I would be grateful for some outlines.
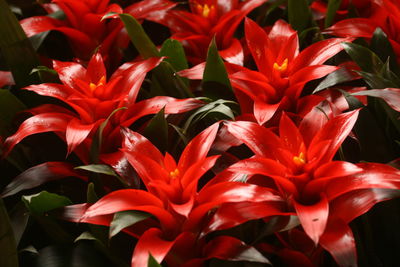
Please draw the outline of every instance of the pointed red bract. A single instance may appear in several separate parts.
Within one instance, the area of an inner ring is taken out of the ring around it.
[[[226,122],[227,130],[233,135],[244,143],[256,154],[254,157],[237,162],[219,175],[224,180],[236,179],[240,173],[247,175],[246,182],[255,183],[260,183],[259,178],[253,179],[256,175],[263,175],[267,179],[274,181],[273,188],[286,198],[289,206],[289,211],[295,211],[305,232],[316,244],[320,243],[325,249],[329,251],[341,266],[356,262],[355,245],[353,235],[347,223],[366,212],[376,203],[397,195],[393,189],[400,189],[400,171],[383,164],[366,163],[354,164],[342,161],[332,161],[335,154],[350,132],[356,122],[358,110],[322,120],[317,118],[316,120],[306,119],[298,127],[283,113],[279,126],[279,137],[267,129],[251,122]],[[311,132],[308,127],[316,127]]]
[[[54,61],[54,68],[59,74],[60,79],[63,84],[54,84],[48,83],[29,86],[23,89],[36,92],[41,95],[57,98],[71,107],[76,113],[61,107],[55,108],[48,106],[39,107],[34,109],[34,116],[22,123],[18,131],[5,142],[5,154],[9,153],[12,148],[27,136],[37,133],[48,132],[57,132],[67,142],[68,154],[77,149],[81,144],[85,146],[84,154],[78,153],[84,162],[88,156],[91,144],[83,141],[92,139],[100,125],[107,120],[107,124],[103,131],[103,151],[114,151],[119,147],[121,138],[119,132],[120,126],[129,126],[144,115],[155,114],[165,107],[165,113],[174,114],[188,111],[202,105],[202,101],[194,99],[178,99],[160,96],[135,103],[138,92],[147,73],[159,64],[163,58],[150,58],[145,60],[123,64],[108,80],[104,63],[100,54],[95,54],[90,61],[87,68],[78,63]]]

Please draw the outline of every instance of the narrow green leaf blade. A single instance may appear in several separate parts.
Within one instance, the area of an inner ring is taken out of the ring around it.
[[[143,57],[144,58],[156,57],[160,57],[160,54],[157,48],[147,35],[142,27],[138,21],[134,17],[129,14],[120,14],[119,16],[121,20],[124,24],[132,43]]]
[[[109,234],[109,238],[111,238],[117,234],[123,229],[148,218],[152,216],[151,215],[143,212],[135,211],[123,211],[115,214],[112,221],[110,225]]]
[[[379,72],[382,68],[384,64],[380,59],[374,52],[367,48],[363,46],[357,44],[351,43],[343,43],[342,45],[347,53],[360,67],[363,71],[371,73],[379,73]]]
[[[215,39],[213,39],[210,44],[207,55],[206,64],[203,75],[202,88],[203,86],[204,96],[214,100],[223,99],[235,100],[235,98],[225,66],[223,61],[219,54]]]
[[[152,118],[147,126],[144,131],[144,136],[148,138],[159,150],[163,152],[166,151],[168,142],[168,123],[165,117],[164,107]]]
[[[330,26],[331,26],[337,11],[339,8],[342,0],[329,0],[328,5],[328,7],[325,20],[325,28],[327,28]]]
[[[102,164],[91,164],[89,165],[81,166],[74,168],[88,171],[96,173],[109,175],[112,176],[117,176],[117,175],[113,169],[110,166]]]

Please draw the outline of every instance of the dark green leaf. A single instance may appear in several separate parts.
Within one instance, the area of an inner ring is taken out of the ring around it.
[[[225,66],[223,61],[218,52],[218,48],[217,48],[215,39],[213,39],[210,44],[207,55],[206,65],[204,71],[203,78],[203,82],[217,82],[227,87],[227,88],[231,88],[231,86]]]
[[[340,92],[344,95],[345,99],[347,102],[349,106],[349,109],[352,110],[364,107],[364,105],[355,97],[351,95],[347,92],[344,90],[339,89]]]
[[[329,0],[328,5],[328,7],[325,20],[325,28],[328,28],[332,23],[335,17],[336,13],[340,6],[342,0]]]
[[[112,221],[110,225],[109,234],[109,238],[111,238],[117,234],[122,230],[136,223],[144,220],[150,217],[151,217],[151,215],[143,212],[135,211],[123,211],[121,212],[117,212],[114,216]]]
[[[399,66],[398,65],[396,61],[396,55],[391,44],[387,38],[387,35],[383,32],[381,28],[378,27],[375,31],[371,40],[371,48],[379,57],[383,62],[389,60],[390,64],[390,69],[391,69],[397,73],[400,74]]]
[[[227,105],[237,105],[237,103],[233,101],[223,100],[224,99],[219,99],[219,100],[209,103],[196,110],[187,120],[182,130],[184,135],[186,133],[190,126],[204,119],[211,114],[218,115],[216,116],[220,119],[229,119],[233,120],[234,118],[234,113],[232,109]]]
[[[111,176],[117,176],[117,175],[113,169],[110,166],[102,164],[93,164],[89,165],[81,166],[74,168],[88,171],[101,174],[105,174]]]
[[[36,214],[44,213],[57,208],[63,207],[67,205],[71,205],[73,203],[67,197],[59,195],[45,191],[43,191],[37,194],[26,196],[22,196],[22,201],[23,201],[30,212]]]
[[[95,191],[95,187],[93,183],[89,183],[88,185],[87,192],[87,203],[93,203],[98,202],[96,201],[100,199],[99,198],[96,193]]]
[[[164,108],[162,108],[150,121],[144,131],[144,136],[148,138],[159,150],[163,152],[166,151],[168,142],[168,123],[165,117]]]
[[[344,43],[342,44],[345,50],[349,55],[360,67],[364,72],[373,73],[379,73],[379,72],[382,68],[384,64],[376,54],[369,49],[363,46],[357,44],[349,43]]]
[[[30,84],[39,82],[39,78],[37,74],[30,75],[31,70],[35,67],[39,65],[39,59],[30,41],[25,34],[15,16],[8,6],[5,0],[0,0],[0,50],[7,65],[12,73],[17,86],[18,87],[22,87]]]
[[[2,199],[0,197],[0,249],[1,253],[0,262],[0,266],[9,267],[14,267],[18,266],[18,259],[15,239],[6,208]]]
[[[341,68],[331,73],[324,79],[321,82],[313,92],[313,94],[314,94],[325,89],[344,82],[350,81],[354,79],[354,77],[350,72],[349,70],[345,68]]]
[[[150,253],[149,255],[148,266],[146,267],[162,267]]]
[[[161,56],[163,56],[168,57],[164,60],[168,62],[169,62],[175,70],[176,71],[180,71],[189,67],[188,64],[185,54],[184,49],[182,45],[179,41],[171,39],[167,39],[163,44],[160,51]]]
[[[144,58],[157,57],[161,57],[161,55],[157,48],[148,36],[138,21],[129,14],[120,14],[119,16],[124,24],[132,43],[136,48],[140,54]],[[154,69],[154,73],[157,78],[159,83],[163,85],[164,93],[170,96],[182,98],[191,97],[192,94],[182,78],[176,75],[176,71],[170,63],[166,61],[160,63],[160,65]]]
[[[307,28],[311,27],[313,23],[312,14],[307,0],[288,0],[288,12],[289,22],[293,28],[294,29],[298,31],[300,33]]]
[[[119,16],[124,24],[130,38],[132,42],[141,55],[145,58],[155,57],[159,57],[161,56],[157,48],[147,35],[142,27],[138,21],[133,17],[129,14],[120,14]]]
[[[12,133],[10,132],[13,128],[12,125],[15,114],[21,111],[26,109],[26,106],[16,97],[8,90],[4,89],[0,89],[0,136],[7,136]]]

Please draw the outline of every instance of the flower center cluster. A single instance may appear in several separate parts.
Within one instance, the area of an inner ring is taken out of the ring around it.
[[[98,82],[97,84],[91,82],[89,85],[89,89],[90,87],[91,91],[94,91],[97,87],[101,86],[105,86],[104,85],[106,82],[106,77],[104,76],[102,76]]]
[[[305,164],[306,162],[306,158],[304,153],[303,152],[299,152],[301,153],[297,156],[294,156],[293,159],[294,163],[298,166],[301,166]]]
[[[180,174],[180,173],[179,169],[176,168],[175,170],[170,172],[169,175],[169,176],[173,179],[177,178]]]
[[[274,63],[273,68],[278,71],[281,72],[283,72],[287,70],[288,64],[288,58],[286,58],[280,66],[277,62]]]

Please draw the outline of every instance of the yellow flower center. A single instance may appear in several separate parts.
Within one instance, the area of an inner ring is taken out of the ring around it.
[[[294,163],[299,166],[304,165],[306,162],[306,158],[304,153],[302,152],[298,155],[300,156],[294,156],[293,159]]]
[[[288,66],[288,59],[286,58],[280,66],[276,61],[273,66],[274,69],[279,71],[282,72],[286,71]]]
[[[178,177],[180,174],[179,170],[177,168],[173,171],[172,171],[169,173],[170,177],[174,179]]]
[[[215,9],[214,5],[210,5],[206,4],[202,5],[198,3],[196,8],[198,13],[202,15],[203,17],[207,18],[209,17],[211,12]]]
[[[106,81],[106,77],[104,76],[102,76],[98,82],[97,84],[91,82],[89,85],[89,87],[91,90],[92,91],[93,91],[99,86],[105,85],[104,84]]]

